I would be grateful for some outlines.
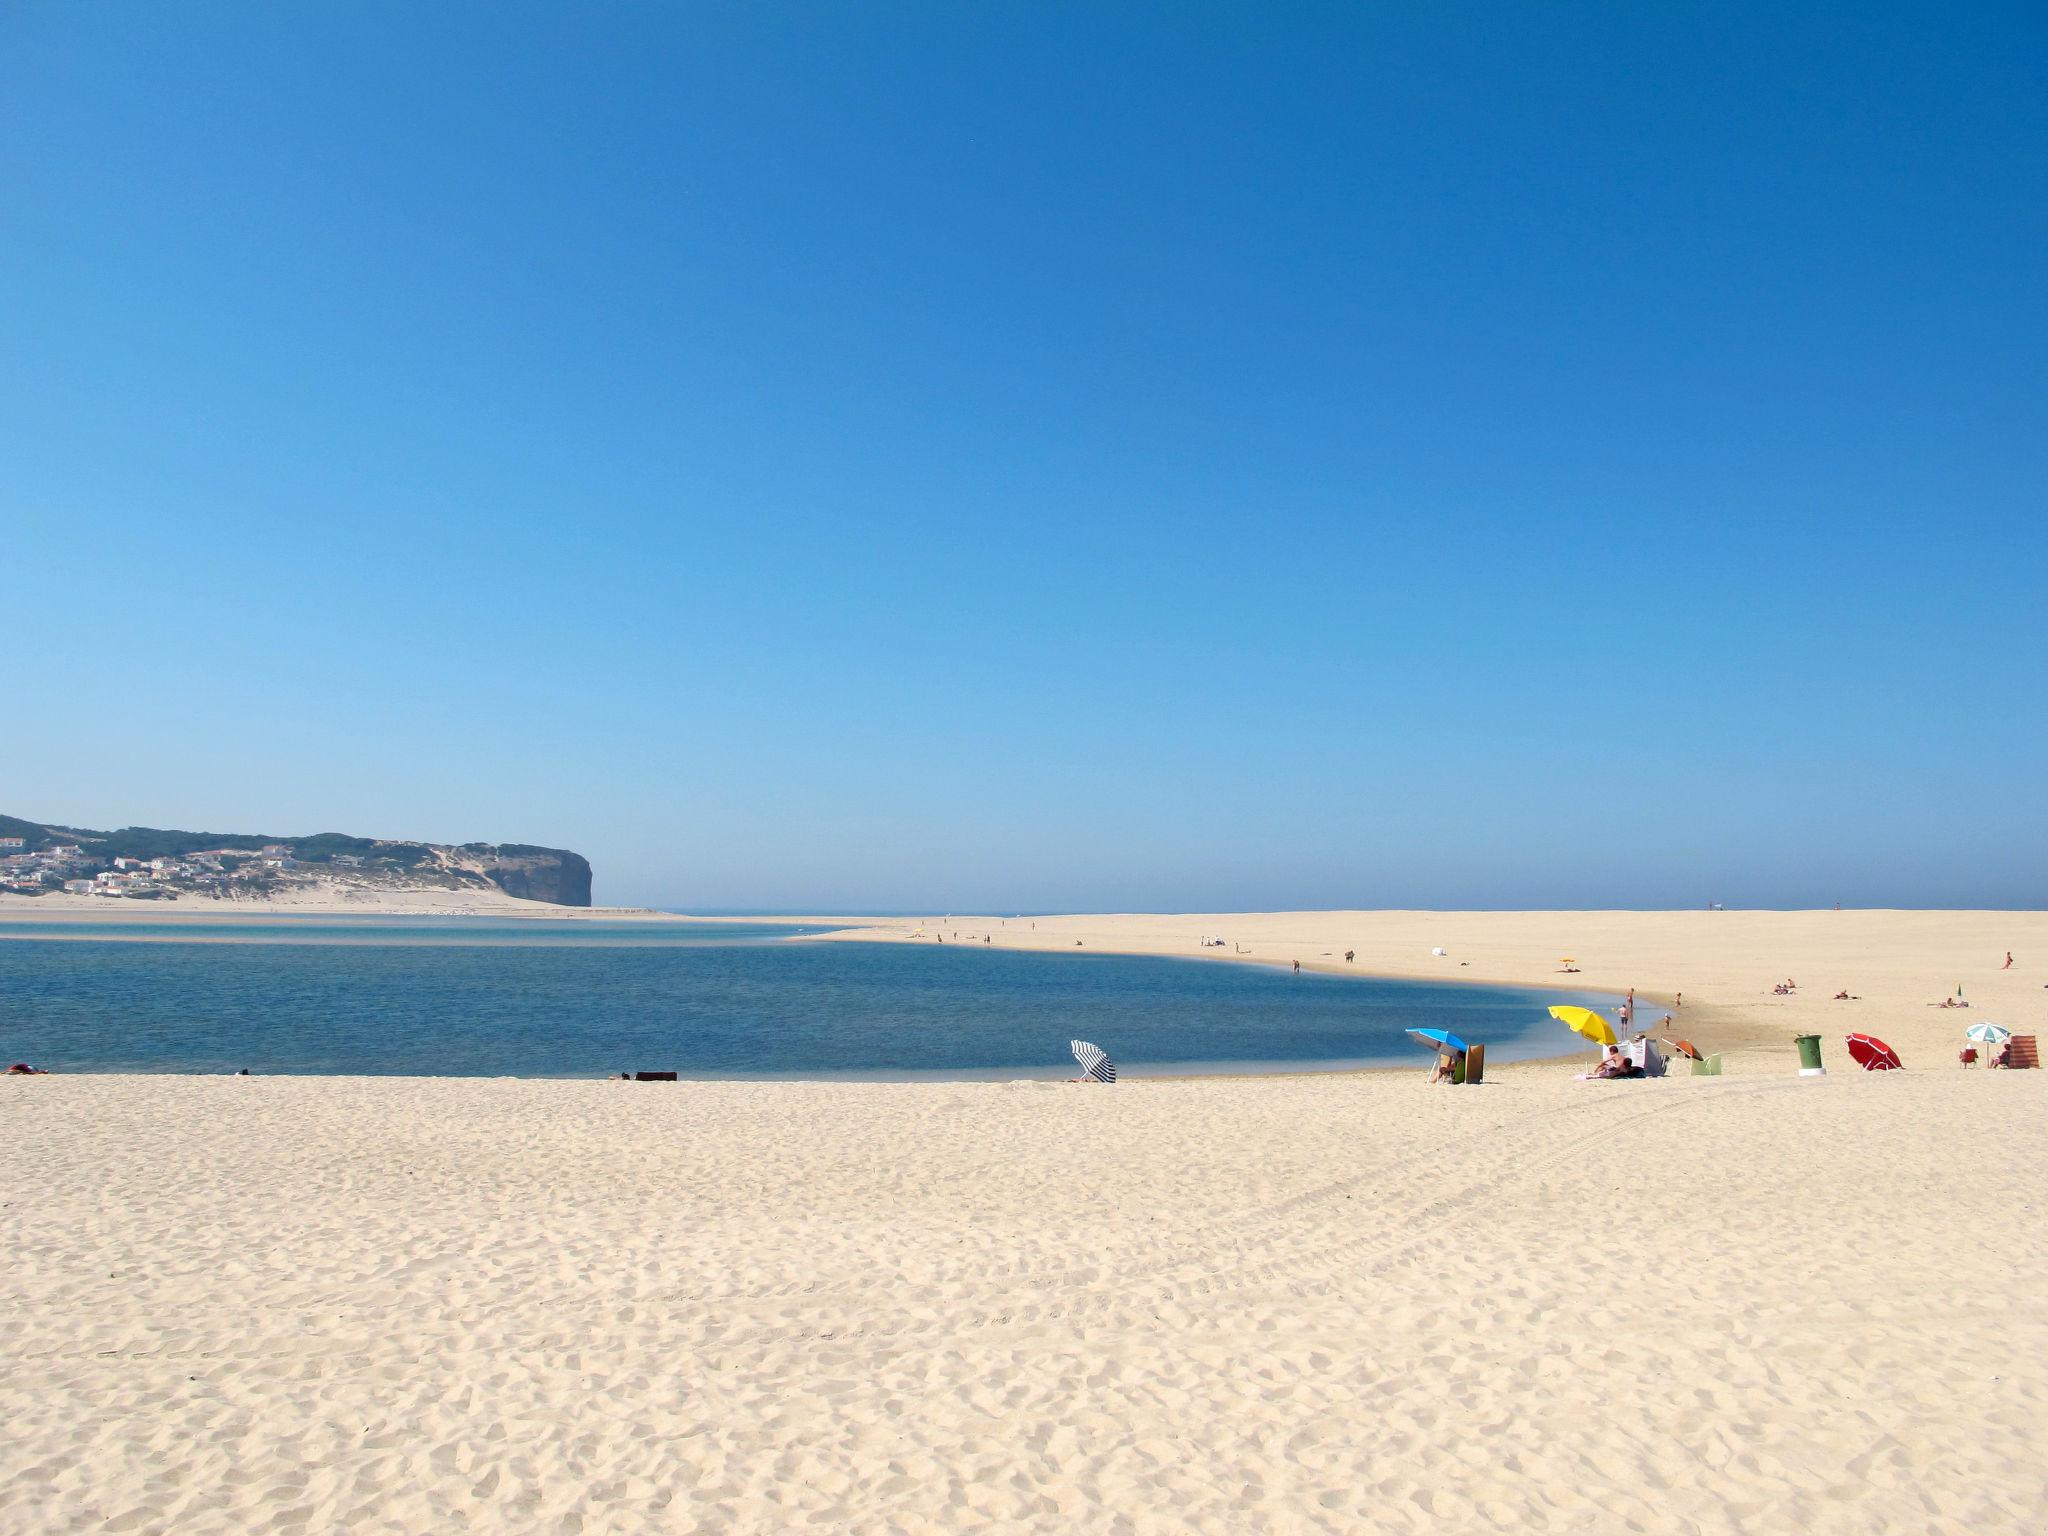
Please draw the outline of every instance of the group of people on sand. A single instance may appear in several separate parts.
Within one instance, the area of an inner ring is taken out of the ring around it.
[[[1609,1045],[1604,1048],[1602,1062],[1586,1075],[1589,1080],[1600,1080],[1642,1077],[1646,1075],[1643,1067],[1639,1065],[1617,1045]]]

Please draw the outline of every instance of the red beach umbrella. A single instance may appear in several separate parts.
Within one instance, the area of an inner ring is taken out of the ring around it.
[[[1868,1071],[1884,1071],[1901,1069],[1902,1063],[1896,1052],[1883,1041],[1867,1034],[1853,1033],[1846,1037],[1847,1049],[1853,1060]]]

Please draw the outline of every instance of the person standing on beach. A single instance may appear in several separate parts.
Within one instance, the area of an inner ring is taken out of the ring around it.
[[[1619,1011],[1624,1034],[1629,1033],[1632,1028],[1635,1008],[1634,999],[1634,991],[1631,986],[1624,1002]]]

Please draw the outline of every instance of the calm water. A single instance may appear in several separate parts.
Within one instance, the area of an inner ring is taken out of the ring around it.
[[[550,1076],[601,1076],[619,1070],[674,1069],[686,1075],[1071,1076],[1070,1037],[1097,1040],[1128,1074],[1345,1064],[1427,1065],[1404,1030],[1435,1025],[1487,1043],[1494,1059],[1557,1053],[1573,1042],[1544,1012],[1551,1002],[1612,1003],[1588,994],[1326,977],[1208,961],[1004,952],[978,946],[786,943],[789,925],[655,925],[451,919],[294,920],[267,923],[123,924],[124,940],[108,941],[104,925],[0,922],[0,1064],[18,1059],[58,1070]],[[174,936],[209,942],[137,942]]]

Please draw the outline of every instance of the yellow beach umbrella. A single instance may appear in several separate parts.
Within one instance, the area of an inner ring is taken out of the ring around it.
[[[1592,1010],[1574,1006],[1553,1006],[1547,1011],[1555,1018],[1594,1043],[1602,1046],[1617,1044],[1617,1038],[1606,1018]]]

